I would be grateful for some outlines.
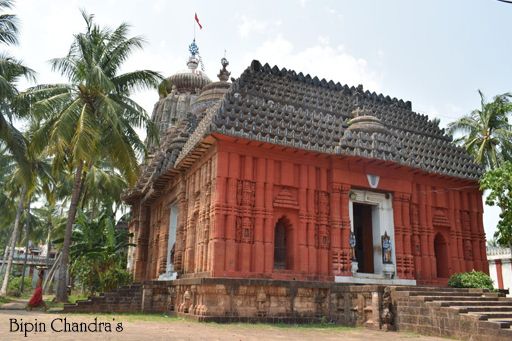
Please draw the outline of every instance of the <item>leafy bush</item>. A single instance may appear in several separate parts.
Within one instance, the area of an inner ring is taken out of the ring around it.
[[[118,287],[130,284],[132,283],[132,276],[130,272],[125,269],[117,267],[114,267],[101,274],[100,273],[100,277],[101,287],[103,291],[110,291]]]
[[[21,276],[10,276],[7,293],[10,296],[18,296],[21,285]],[[32,290],[32,286],[31,279],[29,276],[25,276],[24,281],[24,292],[27,293],[31,291]]]
[[[493,282],[489,275],[485,273],[478,271],[474,271],[462,273],[457,273],[451,276],[448,282],[448,286],[456,288],[479,288],[493,290]]]
[[[97,292],[102,292],[109,291],[120,286],[126,285],[132,282],[131,274],[126,269],[127,250],[130,245],[129,240],[130,234],[125,229],[117,229],[113,215],[108,213],[101,214],[96,218],[89,217],[83,213],[79,213],[77,218],[72,237],[72,244],[70,248],[71,260],[71,264],[70,271],[75,284],[80,288],[82,293],[86,293],[93,294]]]

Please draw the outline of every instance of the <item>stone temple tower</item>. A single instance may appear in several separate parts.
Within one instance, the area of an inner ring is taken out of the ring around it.
[[[205,73],[198,69],[199,63],[198,52],[198,48],[194,40],[189,47],[190,55],[187,63],[188,69],[176,73],[165,79],[160,88],[160,98],[154,107],[152,119],[158,129],[160,138],[164,136],[169,128],[177,125],[185,118],[187,113],[190,112],[191,104],[195,102],[203,87],[212,82]],[[153,153],[156,145],[151,145],[152,149]]]
[[[174,163],[189,137],[196,129],[209,110],[217,109],[224,95],[231,87],[229,80],[230,72],[226,69],[230,62],[225,58],[220,59],[222,67],[217,76],[219,80],[214,82],[199,68],[200,60],[198,47],[195,40],[189,46],[190,55],[187,61],[187,70],[180,71],[165,79],[159,89],[159,99],[155,104],[152,116],[152,120],[159,133],[159,142],[146,140],[149,153],[148,157],[141,166],[141,174],[135,187],[125,193],[123,197],[128,203],[142,193],[149,191],[152,195],[138,199],[140,212],[132,211],[134,215],[140,215],[142,220],[151,218],[143,215],[144,210],[162,190],[154,180],[168,173],[168,177],[177,172],[174,167]],[[175,256],[169,252],[165,255],[161,255],[163,269],[159,269],[159,274],[165,271],[165,275],[172,277],[172,273],[180,268],[181,252],[177,251]],[[170,234],[170,237],[152,235],[153,242],[158,241],[155,250],[159,249],[159,244],[162,243],[162,251],[169,242],[175,243],[169,239],[175,238],[175,234]],[[129,268],[134,267],[135,248],[132,248],[129,255]],[[145,243],[138,240],[139,245]],[[142,266],[137,267],[141,272]]]

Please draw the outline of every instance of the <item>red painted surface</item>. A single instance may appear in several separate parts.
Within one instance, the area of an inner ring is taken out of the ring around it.
[[[504,289],[503,280],[502,268],[502,264],[501,260],[496,260],[495,263],[497,275],[498,283],[498,288],[500,289]]]
[[[434,239],[436,235],[442,236],[446,247],[443,256],[446,261],[443,275],[473,269],[488,272],[482,217],[482,202],[478,182],[430,174],[384,161],[313,153],[273,145],[247,141],[216,135],[217,141],[205,155],[182,174],[167,185],[164,195],[149,203],[132,206],[133,220],[129,227],[135,233],[137,245],[134,270],[135,280],[154,279],[165,270],[167,249],[169,205],[177,199],[180,211],[175,256],[175,267],[183,276],[244,277],[333,281],[333,276],[352,276],[349,243],[350,228],[349,209],[349,194],[351,189],[369,189],[367,174],[380,175],[379,187],[374,190],[392,194],[395,235],[394,243],[398,278],[417,279],[418,284],[446,285],[446,279],[439,277]],[[274,233],[277,221],[282,218],[286,219],[286,269],[274,269]]]

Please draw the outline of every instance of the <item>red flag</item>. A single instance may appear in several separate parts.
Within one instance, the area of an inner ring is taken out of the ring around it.
[[[200,28],[201,29],[202,29],[202,25],[200,24],[199,19],[197,15],[197,13],[195,13],[195,20],[199,26]]]

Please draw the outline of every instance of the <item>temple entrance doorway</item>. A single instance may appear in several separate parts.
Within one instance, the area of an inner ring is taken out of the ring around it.
[[[374,273],[374,259],[373,234],[372,211],[373,206],[368,204],[354,203],[353,205],[354,233],[356,240],[355,254],[358,264],[358,272],[363,273]]]
[[[394,242],[395,238],[394,229],[394,219],[393,194],[359,189],[350,189],[349,196],[348,209],[351,230],[348,240],[352,258],[351,265],[352,276],[340,275],[335,277],[335,281],[339,283],[415,285],[415,280],[398,278]]]

